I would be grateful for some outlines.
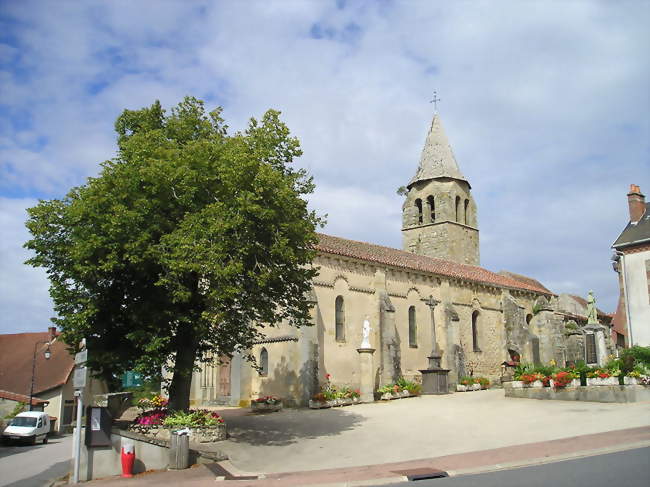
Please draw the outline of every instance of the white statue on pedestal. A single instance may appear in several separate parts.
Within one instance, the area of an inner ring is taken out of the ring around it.
[[[367,315],[366,318],[363,323],[362,334],[362,342],[360,346],[360,348],[371,348],[371,345],[369,340],[371,328],[370,325],[369,318]]]

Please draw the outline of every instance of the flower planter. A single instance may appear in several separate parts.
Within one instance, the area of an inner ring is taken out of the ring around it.
[[[401,396],[404,397],[410,397],[411,395],[409,391],[408,390],[405,390],[401,391]]]
[[[127,428],[127,430],[147,436],[151,438],[165,439],[169,439],[169,431],[161,425],[152,425],[134,424],[130,424]]]
[[[251,404],[251,408],[252,412],[275,412],[280,411],[283,407],[282,401],[272,404],[264,402],[257,402],[253,401]]]
[[[339,401],[341,406],[347,406],[352,405],[352,399],[350,398],[340,398]]]
[[[467,390],[467,385],[457,384],[456,390],[458,391],[456,392],[466,392]]]
[[[328,408],[331,407],[328,403],[328,402],[310,400],[309,403],[309,408],[314,409]]]
[[[576,387],[572,384],[574,384],[575,380],[572,380],[567,383],[563,385],[558,385],[558,384],[555,380],[551,379],[549,382],[549,387],[553,388],[554,389],[564,389],[570,387]],[[578,387],[579,385],[579,379],[578,382]]]
[[[628,376],[624,377],[624,384],[627,385],[639,385],[639,380],[635,377],[626,377]]]
[[[534,388],[543,388],[544,386],[543,382],[540,380],[536,380],[529,385],[529,387]]]
[[[225,440],[227,436],[226,423],[222,423],[215,426],[208,426],[204,427],[190,428],[190,441],[201,443],[211,443]]]
[[[618,385],[618,378],[616,377],[610,377],[606,378],[587,378],[587,385],[590,386],[603,386]]]
[[[524,388],[524,384],[523,381],[511,381],[510,384],[512,389],[519,389]]]
[[[225,440],[227,436],[227,431],[225,422],[215,426],[211,426],[191,428],[189,435],[190,441],[201,443],[210,443]],[[168,441],[171,436],[171,432],[183,429],[183,427],[166,428],[160,425],[140,425],[135,424],[129,425],[128,430],[145,435],[149,437]]]
[[[473,384],[472,383],[471,390],[476,391],[481,390],[481,385],[479,384]]]

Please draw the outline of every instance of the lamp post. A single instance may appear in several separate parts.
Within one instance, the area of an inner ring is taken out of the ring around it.
[[[31,385],[30,389],[29,402],[29,411],[33,411],[33,406],[32,402],[35,378],[36,353],[37,351],[38,345],[47,344],[47,348],[44,353],[45,360],[49,360],[51,356],[50,347],[50,341],[39,341],[35,343],[34,348],[32,366]]]

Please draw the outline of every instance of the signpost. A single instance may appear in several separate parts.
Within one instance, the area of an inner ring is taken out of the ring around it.
[[[81,435],[81,429],[83,409],[83,391],[86,386],[88,374],[87,368],[85,364],[87,360],[87,349],[85,348],[75,355],[75,362],[76,366],[73,377],[73,387],[76,389],[74,394],[77,399],[77,412],[75,433],[74,442],[75,448],[73,478],[72,483],[77,484],[79,480],[81,445],[82,438]]]

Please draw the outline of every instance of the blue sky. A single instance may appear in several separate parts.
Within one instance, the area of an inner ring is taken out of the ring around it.
[[[650,3],[646,1],[610,2],[566,1],[486,2],[260,0],[244,2],[109,1],[104,2],[0,1],[0,225],[0,333],[46,329],[52,313],[44,270],[25,267],[25,210],[40,199],[58,198],[99,171],[99,163],[115,155],[114,120],[124,108],[137,109],[159,99],[168,108],[188,94],[204,99],[210,108],[221,105],[232,130],[244,127],[248,118],[275,107],[303,145],[304,155],[298,163],[314,176],[317,189],[309,204],[329,218],[326,233],[400,248],[401,197],[395,191],[413,176],[433,111],[430,101],[435,89],[442,100],[438,107],[457,159],[478,203],[482,266],[495,271],[504,269],[535,277],[554,291],[584,295],[593,288],[603,310],[614,311],[617,295],[617,278],[610,265],[610,246],[628,221],[626,193],[633,182],[650,194],[650,64],[648,59]]]

